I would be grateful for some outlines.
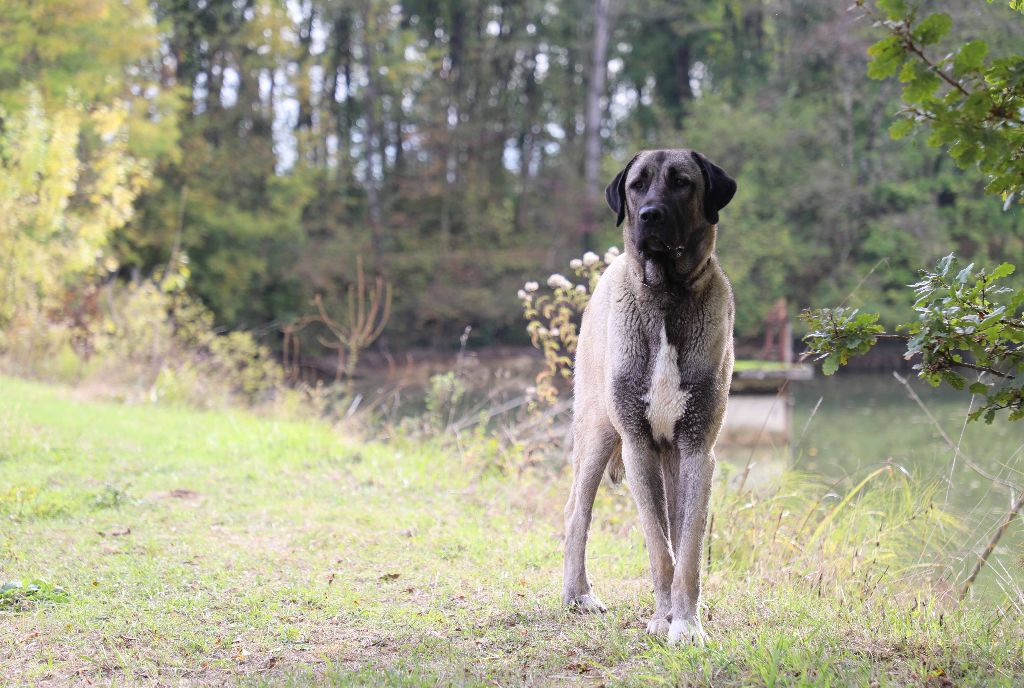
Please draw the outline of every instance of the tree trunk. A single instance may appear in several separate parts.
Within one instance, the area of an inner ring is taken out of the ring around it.
[[[606,93],[607,53],[609,33],[608,10],[609,0],[594,0],[594,29],[589,76],[587,83],[585,110],[584,155],[583,168],[585,202],[582,232],[582,246],[584,250],[592,250],[594,242],[593,236],[597,226],[601,194],[600,172],[601,168],[601,97]]]
[[[679,100],[676,110],[676,126],[681,128],[683,124],[683,119],[687,113],[687,109],[693,98],[693,94],[690,84],[690,73],[692,62],[690,36],[686,35],[678,44],[673,55],[673,67],[676,93]]]
[[[376,32],[372,10],[368,8],[363,15],[363,36],[362,51],[365,64],[367,78],[363,93],[363,112],[366,123],[364,147],[365,162],[367,166],[365,182],[365,189],[367,200],[367,210],[371,233],[372,252],[371,261],[375,275],[380,273],[380,254],[382,242],[381,213],[381,206],[377,181],[378,169],[383,166],[383,161],[377,161],[375,142],[381,139],[377,115],[378,97],[376,87],[376,74],[373,56],[375,48],[370,36],[371,32]]]
[[[349,183],[351,136],[353,126],[352,105],[352,18],[346,11],[341,11],[334,23],[334,59],[343,89],[343,93],[339,92],[342,88],[336,82],[331,104],[338,149],[337,160],[337,178],[340,190],[344,191]]]

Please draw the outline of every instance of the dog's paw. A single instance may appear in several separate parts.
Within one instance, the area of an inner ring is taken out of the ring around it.
[[[699,618],[695,616],[691,618],[677,618],[672,621],[668,631],[668,642],[673,645],[681,643],[688,643],[702,648],[706,642],[706,636]]]
[[[578,613],[605,613],[608,609],[595,595],[587,593],[588,594],[573,595],[565,597],[565,604],[569,609]]]
[[[659,638],[663,638],[667,636],[670,630],[670,620],[663,616],[658,616],[653,618],[648,622],[646,630],[648,634]]]

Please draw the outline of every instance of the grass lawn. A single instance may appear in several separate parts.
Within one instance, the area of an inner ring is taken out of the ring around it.
[[[0,685],[501,685],[577,683],[619,685],[1024,685],[1021,625],[1016,613],[958,607],[914,590],[838,587],[829,590],[796,566],[775,576],[736,564],[713,568],[705,586],[708,647],[668,648],[643,633],[653,605],[645,552],[631,501],[623,487],[601,489],[591,541],[590,571],[596,591],[611,609],[607,615],[583,618],[559,608],[561,509],[569,477],[539,470],[501,473],[475,453],[437,443],[347,441],[322,424],[270,421],[238,411],[213,412],[92,402],[69,390],[0,377],[0,583],[19,579],[23,585],[0,594]],[[773,536],[751,546],[784,549],[797,545]]]

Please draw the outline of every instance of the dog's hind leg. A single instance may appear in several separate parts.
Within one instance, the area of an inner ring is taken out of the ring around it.
[[[671,536],[665,475],[661,458],[656,450],[641,440],[623,440],[623,457],[627,480],[637,505],[649,556],[654,587],[655,610],[646,630],[653,635],[663,636],[668,632],[671,609],[671,595],[674,561],[671,544]]]
[[[579,612],[603,612],[607,609],[592,592],[586,569],[586,545],[594,501],[604,470],[618,441],[618,434],[607,419],[595,419],[591,417],[581,421],[574,427],[573,460],[574,473],[572,489],[565,510],[565,532],[563,590],[563,603]]]

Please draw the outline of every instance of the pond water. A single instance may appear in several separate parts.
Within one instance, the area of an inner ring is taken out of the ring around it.
[[[934,418],[934,422],[894,376],[861,374],[818,379],[793,384],[793,438],[790,450],[792,465],[831,477],[855,475],[888,460],[898,463],[917,478],[946,480],[952,475],[949,491],[949,503],[962,508],[973,509],[991,493],[991,481],[974,472],[963,460],[954,461],[955,450],[944,438],[940,428],[954,445],[959,444],[961,457],[965,456],[992,474],[1015,483],[1024,483],[1024,425],[999,419],[990,426],[981,421],[965,423],[971,395],[945,388],[935,389],[913,377],[907,381]]]

